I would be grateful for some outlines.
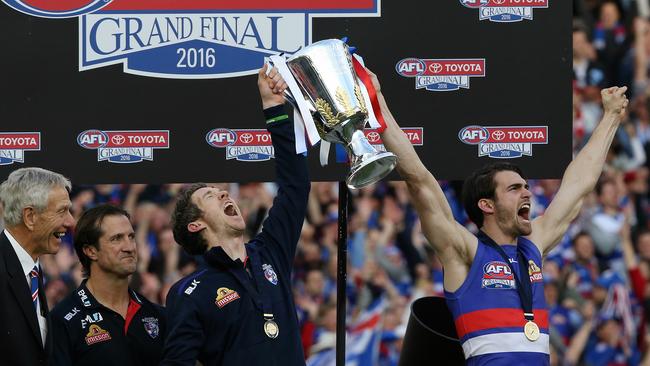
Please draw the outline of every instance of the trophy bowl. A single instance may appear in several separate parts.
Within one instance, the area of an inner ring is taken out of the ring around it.
[[[368,141],[363,131],[368,119],[369,111],[367,107],[353,67],[352,58],[347,45],[342,40],[330,39],[314,43],[304,48],[287,59],[287,65],[300,88],[304,98],[311,108],[315,124],[321,138],[326,141],[343,145],[349,157],[351,167],[346,183],[349,188],[356,189],[372,184],[382,179],[394,169],[397,163],[397,156],[389,152],[378,152]]]

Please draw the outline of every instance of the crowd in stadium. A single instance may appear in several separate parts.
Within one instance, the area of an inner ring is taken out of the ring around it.
[[[650,365],[650,336],[646,323],[650,316],[650,207],[649,187],[650,121],[650,22],[639,15],[635,1],[574,0],[573,49],[573,120],[574,152],[579,150],[601,118],[600,89],[615,85],[627,85],[630,103],[628,116],[617,133],[599,183],[561,243],[544,261],[543,272],[551,335],[551,365]],[[442,268],[421,232],[419,220],[411,204],[403,182],[382,182],[352,193],[348,224],[349,233],[348,244],[347,319],[352,333],[356,319],[380,300],[383,317],[377,332],[381,338],[377,347],[370,347],[381,366],[397,365],[412,301],[422,296],[443,296]],[[71,196],[74,215],[78,218],[84,210],[105,202],[120,206],[132,214],[138,248],[138,271],[131,280],[132,287],[153,302],[164,304],[168,289],[178,280],[196,269],[202,259],[187,255],[174,240],[170,220],[175,198],[183,184],[143,185],[106,184],[90,186],[75,185]],[[307,216],[298,246],[293,275],[294,295],[306,357],[331,351],[335,346],[338,182],[313,182]],[[82,272],[68,232],[65,244],[56,256],[44,256],[41,261],[46,280],[46,293],[50,309],[81,283]],[[275,195],[276,186],[272,183],[248,183],[244,184],[221,184],[237,201],[247,223],[249,238],[258,233]],[[534,197],[533,216],[541,215],[559,187],[559,180],[529,180]],[[459,199],[462,182],[441,182],[457,221],[476,232],[476,227],[468,220]]]

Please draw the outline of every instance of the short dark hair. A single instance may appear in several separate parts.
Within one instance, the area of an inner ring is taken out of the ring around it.
[[[592,237],[587,231],[581,230],[571,239],[572,246],[575,246],[576,242],[581,238],[586,237],[593,242],[593,238]]]
[[[510,163],[498,162],[486,166],[474,172],[464,182],[462,192],[462,200],[466,211],[469,217],[479,228],[483,226],[484,217],[482,212],[477,205],[478,201],[485,198],[494,199],[496,186],[496,182],[494,178],[497,173],[503,171],[512,171],[519,174],[524,179],[523,173],[519,167]]]
[[[175,241],[181,245],[188,254],[195,255],[203,254],[208,249],[208,244],[201,234],[201,232],[190,232],[187,227],[191,222],[195,221],[201,217],[203,213],[199,207],[192,201],[192,195],[199,189],[209,186],[204,183],[195,183],[184,189],[179,193],[172,217],[173,229],[173,234]]]
[[[90,260],[82,249],[87,246],[92,246],[99,249],[99,238],[104,234],[101,228],[102,223],[105,217],[110,216],[126,216],[130,221],[130,215],[122,208],[107,204],[101,204],[84,212],[77,222],[73,239],[74,247],[82,267],[83,273],[85,277],[89,277],[91,273],[90,264]]]
[[[580,32],[582,32],[588,35],[588,28],[584,21],[583,21],[580,19],[576,19],[573,21],[572,28],[573,33]]]

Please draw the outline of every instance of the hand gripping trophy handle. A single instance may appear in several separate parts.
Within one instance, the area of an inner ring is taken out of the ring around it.
[[[375,183],[390,173],[397,164],[397,157],[389,152],[379,152],[369,143],[363,131],[368,119],[368,111],[353,66],[348,46],[340,40],[331,39],[320,41],[306,47],[289,58],[286,62],[290,71],[300,88],[302,96],[286,95],[290,102],[295,98],[304,98],[309,106],[320,137],[325,141],[342,144],[346,150],[350,161],[351,169],[346,181],[349,188],[356,189]]]

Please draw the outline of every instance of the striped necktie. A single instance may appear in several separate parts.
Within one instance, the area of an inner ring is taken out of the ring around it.
[[[39,284],[38,280],[39,276],[38,267],[35,265],[33,269],[31,270],[30,274],[31,294],[34,307],[34,308],[38,315],[38,302]]]

